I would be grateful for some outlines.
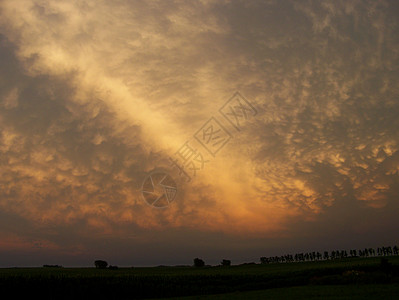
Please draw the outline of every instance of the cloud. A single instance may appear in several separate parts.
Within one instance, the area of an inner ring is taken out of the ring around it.
[[[131,2],[88,1],[70,2],[19,0],[0,3],[0,42],[0,203],[1,211],[9,217],[28,222],[24,230],[9,229],[5,234],[17,245],[19,240],[44,240],[43,244],[68,246],[56,235],[45,230],[52,227],[80,250],[97,244],[100,238],[114,236],[122,240],[131,235],[144,245],[152,235],[172,237],[180,244],[183,235],[203,233],[228,235],[225,241],[248,237],[281,238],[279,243],[295,234],[306,235],[308,223],[317,224],[326,231],[330,223],[341,228],[340,222],[353,225],[351,217],[365,215],[381,220],[380,210],[386,212],[396,204],[398,192],[398,107],[397,98],[398,24],[395,13],[397,6],[393,1],[259,2],[200,1],[195,3],[175,1]],[[156,210],[144,203],[140,191],[144,177],[157,168],[168,170],[178,183],[178,198],[167,210]],[[237,131],[218,111],[237,89],[256,107],[257,114],[245,121],[242,130]],[[188,184],[168,162],[186,141],[208,161]],[[193,137],[212,116],[229,131],[232,138],[214,157]],[[346,208],[347,213],[335,223],[330,221]],[[292,231],[293,226],[303,229],[302,233]],[[35,232],[25,231],[29,226],[35,227]]]

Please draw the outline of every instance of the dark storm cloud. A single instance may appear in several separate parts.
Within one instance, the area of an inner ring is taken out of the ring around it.
[[[390,169],[382,173],[380,167],[397,154],[398,148],[396,129],[398,125],[397,117],[399,105],[397,101],[398,89],[396,84],[398,76],[396,69],[398,58],[397,49],[397,22],[388,5],[382,5],[377,9],[367,3],[330,5],[326,2],[309,5],[292,5],[289,9],[274,10],[283,11],[285,15],[295,14],[290,26],[296,29],[296,33],[285,28],[277,38],[281,40],[278,47],[264,55],[270,60],[267,69],[265,93],[260,119],[252,128],[251,135],[256,136],[259,150],[255,153],[256,162],[279,161],[282,181],[286,177],[285,168],[291,174],[287,177],[305,179],[305,185],[315,191],[318,195],[316,202],[329,202],[334,200],[330,193],[348,193],[347,188],[343,190],[343,184],[349,181],[358,194],[358,198],[364,200],[380,200],[372,198],[375,188],[366,178],[374,182],[374,177],[384,178],[392,184],[391,188],[397,185],[397,166],[390,164]],[[251,22],[255,23],[267,18],[267,14],[260,16],[255,14]],[[260,165],[258,172],[270,173]],[[261,59],[252,64],[260,69]],[[264,11],[257,7],[253,7],[253,11]],[[365,17],[360,11],[370,11]]]
[[[115,123],[114,116],[96,95],[96,91],[86,95],[90,101],[81,104],[71,101],[75,94],[73,79],[74,73],[63,76],[30,76],[25,74],[21,65],[14,55],[15,47],[2,36],[1,43],[1,78],[2,108],[0,112],[1,128],[1,203],[3,211],[19,214],[35,221],[67,221],[86,218],[88,214],[102,214],[101,202],[124,210],[126,203],[126,195],[122,196],[127,190],[140,185],[135,179],[145,176],[144,168],[149,155],[140,145],[140,128],[134,125],[126,126],[117,134],[113,127]],[[124,143],[127,136],[133,139],[134,143]],[[85,199],[87,207],[85,211],[81,204]],[[136,202],[132,199],[131,206]],[[110,192],[104,193],[104,188]]]

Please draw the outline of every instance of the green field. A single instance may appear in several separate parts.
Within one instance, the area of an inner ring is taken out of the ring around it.
[[[188,297],[170,298],[169,299],[181,299],[185,300],[198,299],[264,299],[281,299],[310,300],[322,300],[326,299],[330,300],[337,299],[359,300],[368,299],[373,299],[396,300],[399,298],[399,285],[377,284],[372,284],[370,285],[327,285],[315,286],[313,285],[270,289],[222,294],[197,296]]]
[[[37,294],[46,299],[74,299],[87,297],[101,299],[139,299],[148,298],[152,299],[170,297],[184,297],[188,299],[339,299],[399,299],[399,256],[387,257],[391,264],[390,268],[381,268],[380,263],[380,258],[351,258],[329,261],[272,264],[262,265],[245,265],[226,267],[204,267],[200,268],[188,267],[119,268],[118,270],[87,268],[8,268],[0,269],[0,288],[4,294],[8,290],[16,296],[29,296]]]

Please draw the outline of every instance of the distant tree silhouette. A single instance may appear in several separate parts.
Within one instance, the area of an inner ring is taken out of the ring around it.
[[[112,270],[117,270],[118,268],[118,266],[109,265],[109,267],[108,268]]]
[[[231,266],[231,260],[227,260],[223,259],[221,263],[222,266]]]
[[[269,259],[266,257],[261,257],[260,259],[260,263],[263,264],[268,264],[269,263]]]
[[[260,257],[260,264],[280,263],[299,262],[310,261],[327,260],[331,260],[347,258],[348,254],[347,250],[334,250],[329,253],[328,251],[324,251],[323,255],[319,252],[296,253],[295,255],[286,254],[282,256]],[[393,247],[390,246],[386,247],[378,247],[377,252],[372,248],[366,248],[362,250],[351,249],[349,252],[351,258],[358,257],[369,257],[379,255],[377,256],[382,256],[399,255],[399,249],[396,245]]]
[[[96,268],[101,269],[105,269],[108,265],[109,264],[105,261],[101,260],[96,260],[94,263]]]
[[[194,261],[194,266],[197,267],[202,267],[206,264],[205,263],[202,259],[199,258],[195,258]]]

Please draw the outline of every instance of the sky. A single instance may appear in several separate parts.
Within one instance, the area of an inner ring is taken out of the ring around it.
[[[398,245],[399,211],[399,1],[365,1],[233,1],[224,0],[180,1],[76,0],[72,1],[28,0],[0,0],[0,266],[39,266],[45,264],[60,264],[66,266],[92,266],[95,259],[103,259],[116,266],[187,265],[197,256],[213,265],[224,259],[231,259],[232,263],[259,262],[259,257],[302,252]]]

